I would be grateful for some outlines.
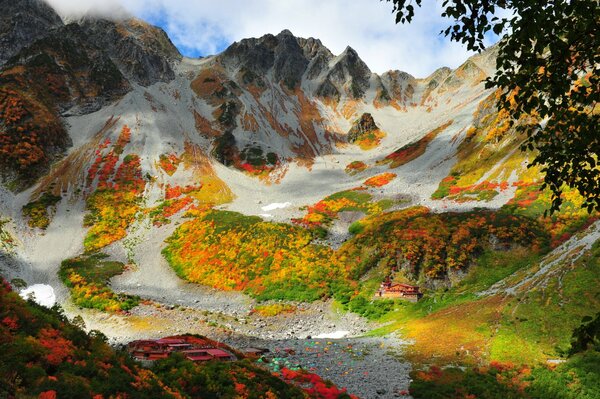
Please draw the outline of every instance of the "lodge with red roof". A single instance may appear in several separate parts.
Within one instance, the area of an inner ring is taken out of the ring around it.
[[[403,299],[408,300],[413,302],[417,302],[423,295],[420,291],[419,287],[406,284],[402,283],[392,283],[389,279],[381,283],[380,287],[375,296],[380,298],[395,299]]]
[[[133,358],[140,361],[147,361],[151,362],[169,357],[173,353],[181,353],[189,360],[196,362],[217,361],[230,361],[238,359],[234,354],[224,349],[215,347],[211,345],[200,345],[196,343],[191,343],[184,338],[165,338],[154,340],[137,340],[129,343],[127,349]]]

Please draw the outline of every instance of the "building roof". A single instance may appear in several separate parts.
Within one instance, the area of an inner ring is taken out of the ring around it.
[[[180,352],[182,353],[191,355],[200,354],[206,354],[208,353],[207,350],[203,349],[191,349],[187,350],[184,350]]]
[[[224,350],[218,349],[214,348],[216,349],[205,349],[206,352],[215,357],[231,357],[232,355]]]
[[[185,340],[181,339],[169,338],[164,338],[154,341],[160,344],[166,344],[170,345],[177,344],[187,344]]]

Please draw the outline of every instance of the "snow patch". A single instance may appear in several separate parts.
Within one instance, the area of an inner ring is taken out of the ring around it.
[[[19,294],[22,298],[26,300],[30,298],[40,305],[50,308],[56,303],[56,296],[54,290],[50,285],[42,284],[36,284],[22,290]]]
[[[340,330],[330,333],[326,333],[315,336],[314,338],[321,339],[341,339],[347,336],[351,332],[342,330]]]
[[[283,203],[272,203],[261,208],[263,211],[267,212],[278,209],[284,209],[292,205],[292,203],[290,202],[287,202]]]

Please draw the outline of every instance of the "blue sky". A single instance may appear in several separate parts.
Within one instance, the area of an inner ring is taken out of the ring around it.
[[[375,0],[154,0],[105,0],[101,1],[77,0],[46,0],[64,16],[79,16],[86,13],[93,13],[107,16],[130,14],[162,27],[185,56],[204,56],[220,52],[233,42],[249,37],[258,37],[268,33],[276,34],[284,29],[289,29],[297,36],[318,38],[335,54],[342,52],[347,45],[353,47],[374,72],[381,73],[391,69],[397,69],[408,72],[418,77],[425,77],[441,66],[457,67],[471,54],[461,44],[453,43],[438,33],[450,23],[441,17],[441,1],[426,1],[410,25],[396,25],[392,13],[392,4]]]

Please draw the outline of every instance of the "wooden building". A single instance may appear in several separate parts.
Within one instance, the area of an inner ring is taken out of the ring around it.
[[[236,360],[236,356],[225,350],[209,346],[205,346],[199,347],[190,343],[183,339],[160,339],[156,340],[141,340],[133,341],[128,344],[128,351],[134,359],[141,361],[147,361],[151,362],[160,359],[168,358],[172,353],[176,352],[184,354],[189,360],[196,361],[213,361],[211,360],[225,361]]]
[[[421,298],[423,294],[420,292],[419,287],[401,283],[391,283],[390,281],[386,281],[381,284],[380,288],[376,294],[376,297],[382,298],[393,299],[403,299],[408,300],[413,302],[417,302]]]

